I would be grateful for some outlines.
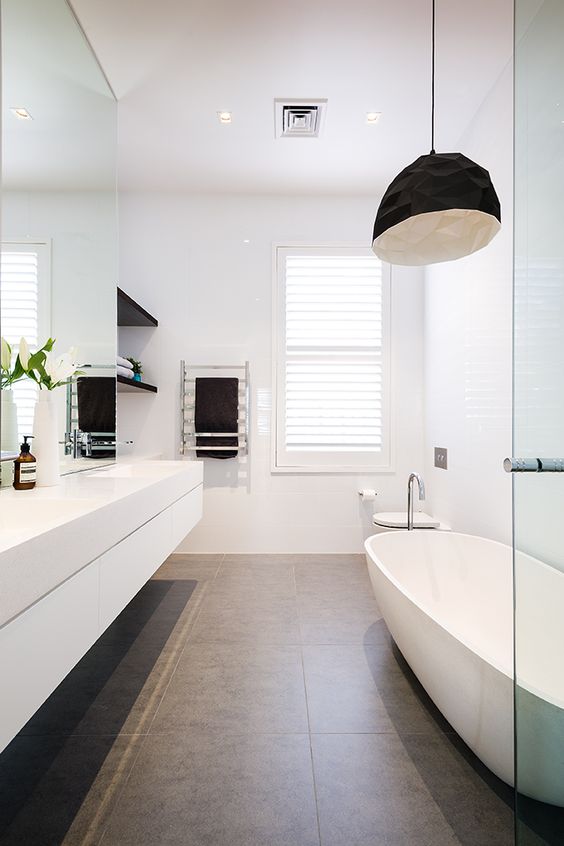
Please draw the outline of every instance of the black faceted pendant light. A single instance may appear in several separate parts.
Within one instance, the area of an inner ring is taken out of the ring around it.
[[[436,153],[434,148],[435,64],[435,0],[432,2],[432,97],[431,120],[431,151],[429,155],[423,155],[399,173],[386,190],[378,210],[374,228],[372,249],[379,258],[391,264],[417,266],[453,260],[470,254],[486,246],[499,231],[501,224],[501,213],[499,200],[487,170],[460,153]]]

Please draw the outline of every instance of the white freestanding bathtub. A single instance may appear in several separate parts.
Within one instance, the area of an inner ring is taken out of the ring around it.
[[[369,573],[384,619],[397,645],[428,694],[458,734],[491,771],[507,783],[514,785],[513,598],[512,549],[505,545],[475,536],[429,530],[382,533],[368,538],[365,545]],[[518,687],[516,691],[518,728],[517,759],[519,791],[532,798],[564,806],[564,678],[561,655],[564,644],[564,574],[529,556],[518,553],[515,564],[518,602],[516,622]]]

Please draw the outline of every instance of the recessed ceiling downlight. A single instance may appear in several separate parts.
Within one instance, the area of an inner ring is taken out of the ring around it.
[[[232,123],[232,113],[228,111],[218,111],[217,113],[218,119],[221,124],[228,124]]]
[[[366,123],[369,125],[374,125],[378,123],[381,116],[381,112],[366,112]]]
[[[32,116],[28,110],[24,107],[13,107],[9,110],[14,114],[14,116],[20,120],[33,120]]]

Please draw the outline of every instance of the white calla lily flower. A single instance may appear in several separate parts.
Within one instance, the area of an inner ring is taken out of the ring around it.
[[[0,340],[0,364],[2,369],[6,371],[10,370],[11,364],[11,348],[3,336]]]
[[[75,374],[76,366],[69,351],[56,357],[52,352],[47,352],[45,362],[45,371],[50,378],[53,384],[64,382]]]
[[[19,356],[20,362],[25,371],[27,371],[29,366],[30,352],[29,347],[25,338],[21,337],[19,345]]]

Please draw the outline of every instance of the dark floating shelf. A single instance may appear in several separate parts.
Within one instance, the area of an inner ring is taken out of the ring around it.
[[[122,290],[118,286],[117,291],[117,306],[118,326],[147,327],[157,327],[159,321]]]
[[[158,391],[157,387],[141,381],[136,381],[120,375],[117,375],[117,392],[146,392],[157,393]]]

